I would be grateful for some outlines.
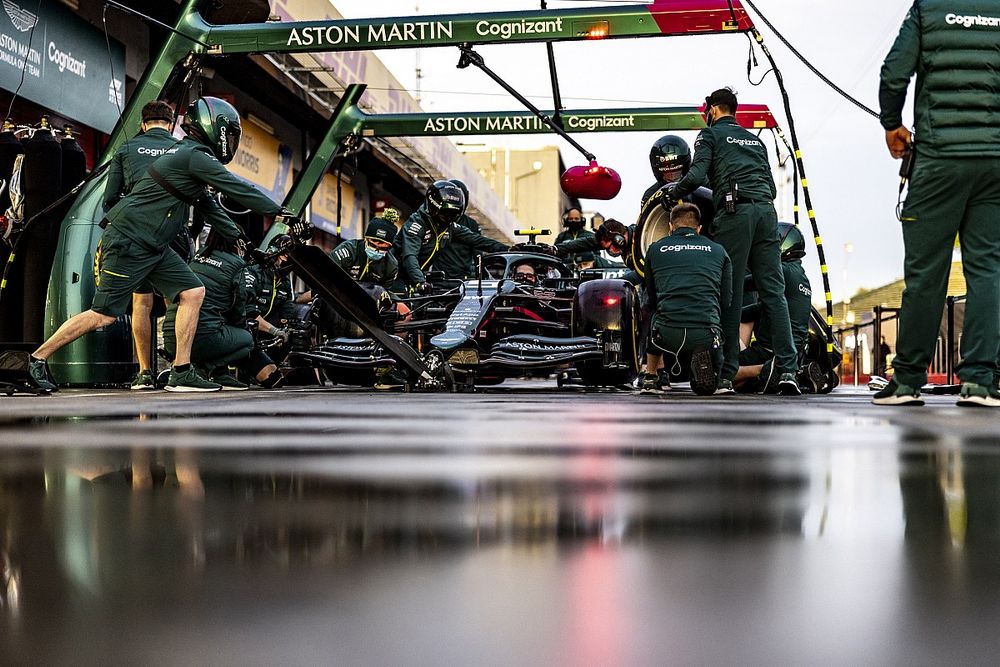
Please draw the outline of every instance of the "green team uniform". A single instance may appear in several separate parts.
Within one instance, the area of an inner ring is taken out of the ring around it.
[[[205,297],[200,311],[198,324],[192,347],[191,359],[195,364],[209,371],[232,364],[238,364],[254,376],[271,361],[263,353],[254,351],[254,340],[245,323],[254,313],[254,278],[241,257],[230,253],[217,251],[207,255],[197,255],[189,265],[206,289]],[[171,303],[164,318],[163,331],[165,349],[172,355],[176,352],[175,324],[177,305]]]
[[[270,267],[265,268],[257,267],[252,270],[256,297],[256,313],[273,325],[280,327],[282,320],[289,320],[295,318],[295,296],[290,273],[276,270]]]
[[[565,229],[558,234],[553,244],[557,246],[566,242],[573,241],[590,240],[596,238],[594,232],[582,228],[578,229]],[[565,263],[572,267],[579,263],[578,253],[573,253],[565,256]],[[597,249],[599,252],[600,248],[598,245]]]
[[[561,241],[557,240],[556,249],[561,257],[574,256],[579,253],[592,252],[596,254],[601,252],[602,248],[594,233],[587,232],[590,236],[581,236],[580,238]],[[636,267],[636,262],[631,249],[631,242],[623,254],[622,259],[627,270],[623,278],[636,285],[641,285],[642,282]],[[635,235],[636,225],[628,226],[630,237]]]
[[[728,301],[732,290],[732,266],[726,251],[721,245],[701,236],[692,228],[680,227],[671,234],[650,246],[646,258],[646,291],[655,310],[652,320],[653,342],[656,346],[673,355],[680,364],[689,364],[691,354],[698,349],[713,350],[716,374],[720,369],[722,303]]]
[[[962,381],[989,386],[997,374],[997,342],[1000,337],[1000,110],[1000,33],[994,24],[1000,16],[996,0],[919,0],[913,4],[882,67],[880,87],[881,123],[887,131],[903,126],[902,112],[910,79],[916,72],[915,127],[916,162],[901,216],[905,252],[904,267],[905,282],[894,366],[896,382],[918,388],[926,382],[943,312],[955,235],[961,240],[963,268],[968,290],[958,375]]]
[[[463,243],[451,243],[440,250],[434,261],[434,269],[443,271],[447,279],[465,279],[476,275],[476,259],[480,252]],[[457,224],[476,234],[481,236],[481,227],[475,220],[467,215],[463,214],[458,221]]]
[[[185,262],[168,246],[187,224],[187,205],[196,204],[216,231],[232,241],[242,232],[206,191],[205,186],[209,184],[239,203],[262,215],[273,216],[280,212],[280,207],[255,188],[228,172],[207,147],[187,137],[170,148],[153,163],[128,196],[117,203],[107,214],[109,225],[104,234],[99,282],[91,309],[106,315],[117,316],[124,313],[134,291],[147,281],[172,302],[183,291],[201,286],[200,282]]]
[[[118,202],[132,191],[138,181],[145,176],[150,165],[179,141],[166,130],[161,128],[153,128],[126,141],[111,158],[103,200],[105,213],[114,207]],[[192,246],[190,236],[185,226],[170,245],[184,261],[190,261],[192,254]],[[152,287],[147,283],[136,289],[137,293],[152,293]],[[98,256],[103,256],[103,252],[99,249]]]
[[[344,242],[337,246],[330,254],[332,260],[353,278],[356,282],[377,284],[388,290],[396,280],[398,271],[398,262],[391,252],[387,252],[381,260],[373,260],[368,257],[365,251],[366,244],[364,239],[353,239]]]
[[[488,252],[502,252],[508,249],[507,245],[473,232],[467,228],[456,223],[439,229],[432,221],[423,204],[415,212],[411,214],[394,240],[394,247],[400,266],[400,281],[405,285],[415,285],[426,281],[424,271],[435,267],[440,251],[452,243],[458,243],[473,249]]]
[[[785,286],[785,293],[794,344],[797,352],[801,355],[808,345],[809,323],[812,307],[812,288],[800,260],[782,261],[782,268]],[[755,321],[754,339],[748,348],[740,352],[739,360],[741,366],[749,366],[760,365],[774,356],[770,333],[771,329],[769,320],[758,304],[754,303],[743,308],[743,321]]]
[[[684,198],[705,182],[710,183],[715,209],[713,239],[725,248],[731,260],[733,275],[742,276],[749,266],[759,292],[761,305],[770,322],[776,365],[780,373],[795,373],[797,369],[797,354],[793,343],[781,265],[776,213],[773,204],[776,193],[765,146],[756,136],[740,127],[733,116],[719,118],[710,128],[701,131],[695,143],[695,155],[689,172],[676,186],[675,195]],[[739,329],[742,310],[743,290],[734,288],[722,311],[722,330],[724,341],[724,359],[721,378],[732,381],[739,367]],[[738,199],[733,214],[725,210],[725,195],[732,189],[738,189]]]

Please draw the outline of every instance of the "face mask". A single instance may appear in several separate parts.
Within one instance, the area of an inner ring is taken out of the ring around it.
[[[365,248],[365,253],[369,259],[375,261],[380,260],[386,256],[387,251],[383,250],[377,250],[366,245]]]
[[[708,127],[712,127],[715,121],[711,112],[712,105],[706,106],[706,124]]]

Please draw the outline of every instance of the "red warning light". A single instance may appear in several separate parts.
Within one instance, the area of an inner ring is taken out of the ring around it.
[[[619,302],[619,298],[615,297],[607,297],[604,299],[605,305],[611,306],[615,305]]]

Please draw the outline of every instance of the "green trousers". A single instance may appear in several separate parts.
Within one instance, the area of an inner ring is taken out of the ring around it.
[[[251,355],[254,345],[253,337],[247,329],[225,324],[203,327],[200,323],[192,344],[191,360],[195,365],[209,372],[217,368],[246,361]],[[164,347],[172,357],[176,352],[176,341],[173,328],[168,331],[165,325],[164,330]]]
[[[664,367],[672,377],[685,376],[689,373],[692,355],[701,348],[711,350],[714,369],[718,376],[722,361],[720,338],[720,332],[713,328],[688,328],[661,326],[653,325],[652,330],[652,348],[664,353]]]
[[[943,314],[954,243],[957,235],[961,241],[963,269],[967,285],[967,299],[961,345],[961,361],[956,370],[961,381],[987,385],[993,382],[997,371],[998,343],[1000,336],[1000,158],[935,159],[919,155],[901,218],[905,253],[904,266],[905,288],[903,294],[896,354],[893,365],[897,382],[918,388],[927,381],[928,368],[932,360]]]
[[[777,228],[777,216],[772,203],[744,203],[737,205],[736,213],[716,212],[715,222],[716,230],[714,240],[725,248],[731,260],[734,285],[729,303],[722,304],[723,362],[721,378],[732,380],[739,369],[739,332],[742,309],[743,291],[740,286],[748,266],[753,276],[759,295],[759,303],[771,325],[771,340],[774,350],[775,361],[779,373],[796,373],[798,366],[797,354],[793,342],[780,257],[780,246]]]

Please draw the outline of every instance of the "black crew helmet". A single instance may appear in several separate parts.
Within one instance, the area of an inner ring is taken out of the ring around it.
[[[213,97],[201,97],[189,104],[181,127],[191,137],[210,148],[220,163],[227,164],[232,160],[238,148],[242,131],[238,112],[233,106],[224,100]]]
[[[781,261],[788,261],[800,259],[806,255],[805,239],[801,231],[796,225],[786,222],[778,222],[778,230],[780,242]]]
[[[463,210],[463,215],[468,207],[470,199],[469,195],[469,191],[467,186],[462,180],[458,179],[449,179],[448,183],[449,182],[457,186],[462,191],[465,198],[465,207]]]
[[[650,166],[656,179],[661,182],[668,183],[679,181],[689,170],[692,159],[690,147],[684,139],[676,135],[663,135],[651,147],[649,155]]]
[[[457,221],[466,209],[466,198],[461,188],[448,180],[439,180],[431,184],[426,191],[425,203],[428,214],[434,223],[448,225]]]

